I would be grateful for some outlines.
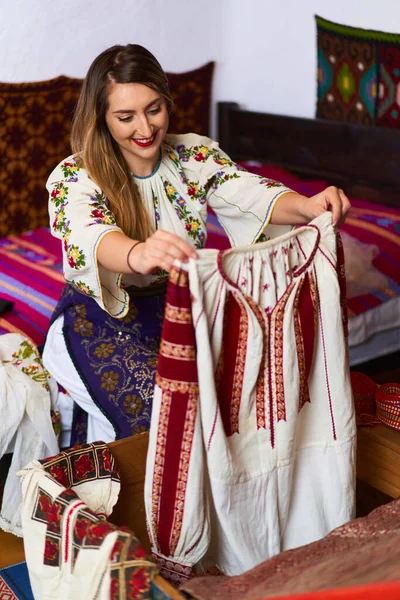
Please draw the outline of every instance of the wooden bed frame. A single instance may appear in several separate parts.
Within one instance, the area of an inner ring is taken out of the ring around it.
[[[309,119],[254,112],[240,109],[239,104],[223,102],[218,104],[218,138],[221,148],[234,160],[255,160],[267,162],[287,169],[303,178],[321,178],[345,190],[347,195],[367,199],[377,203],[400,207],[400,131],[378,127],[370,127],[318,119]]]

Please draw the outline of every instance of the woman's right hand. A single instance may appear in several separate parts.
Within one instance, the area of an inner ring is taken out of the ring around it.
[[[171,269],[175,260],[177,259],[185,263],[190,258],[198,258],[194,248],[178,236],[172,233],[158,229],[154,234],[147,238],[145,242],[138,244],[132,250],[129,257],[129,265],[133,271],[143,275],[149,275],[159,268],[169,272]]]

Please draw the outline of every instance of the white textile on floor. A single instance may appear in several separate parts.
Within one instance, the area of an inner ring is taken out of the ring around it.
[[[27,338],[19,334],[5,334],[0,336],[0,458],[7,452],[13,451],[12,461],[5,484],[0,514],[0,527],[6,531],[21,536],[21,500],[20,481],[15,473],[33,459],[39,459],[58,453],[59,449],[51,418],[51,392],[57,395],[57,386],[54,380],[48,376],[42,366],[38,351]]]

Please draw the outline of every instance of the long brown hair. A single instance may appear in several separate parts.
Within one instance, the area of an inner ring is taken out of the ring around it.
[[[108,107],[108,86],[113,83],[141,83],[153,89],[164,97],[169,113],[172,106],[172,99],[169,91],[167,76],[154,56],[141,45],[129,44],[125,46],[116,45],[101,53],[91,65],[84,81],[73,120],[71,139],[72,150],[78,162],[87,170],[88,174],[104,193],[118,225],[129,237],[143,241],[153,232],[149,216],[141,200],[139,192],[125,160],[117,144],[109,132],[105,118]]]

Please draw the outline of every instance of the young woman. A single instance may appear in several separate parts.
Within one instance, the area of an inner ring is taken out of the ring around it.
[[[153,55],[139,44],[111,47],[95,59],[84,81],[72,129],[72,154],[55,169],[48,180],[50,220],[53,233],[62,240],[64,273],[67,284],[52,319],[44,350],[43,363],[67,393],[59,395],[62,424],[62,445],[101,439],[107,442],[148,429],[150,423],[152,395],[168,273],[176,259],[186,261],[205,245],[207,205],[211,206],[229,237],[232,245],[246,245],[281,235],[291,225],[307,222],[327,210],[332,210],[334,224],[340,224],[351,205],[343,191],[332,187],[309,199],[291,191],[280,184],[243,171],[220,150],[216,142],[194,134],[179,135],[167,134],[172,103],[166,75]]]

